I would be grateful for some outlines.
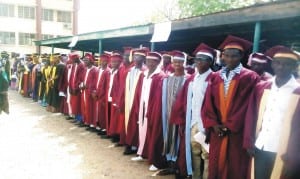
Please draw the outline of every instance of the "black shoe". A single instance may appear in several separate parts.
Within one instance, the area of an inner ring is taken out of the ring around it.
[[[106,135],[106,130],[100,130],[99,132],[98,130],[98,135],[102,136],[105,135]]]
[[[67,115],[66,120],[71,120],[76,118],[69,116],[68,116]]]
[[[101,138],[103,139],[107,139],[112,138],[110,136],[106,135],[102,135]]]
[[[157,175],[162,176],[168,175],[172,175],[176,173],[176,170],[172,168],[166,168],[168,169],[164,169],[160,171]]]
[[[115,143],[119,142],[119,137],[114,136],[114,137],[111,138],[111,142]]]
[[[131,146],[127,146],[125,149],[125,152],[124,150],[123,155],[127,155],[136,154],[137,152],[137,150],[133,150],[132,151]]]

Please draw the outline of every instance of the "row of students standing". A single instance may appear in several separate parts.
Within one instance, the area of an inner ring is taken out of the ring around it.
[[[81,60],[79,55],[74,52],[70,54],[63,72],[47,80],[61,79],[56,91],[62,99],[63,112],[69,115],[68,119],[75,119],[79,125],[97,133],[103,138],[110,139],[118,146],[124,146],[124,155],[136,154],[131,161],[148,161],[150,171],[159,171],[157,175],[165,175],[174,174],[181,178],[189,177],[198,178],[249,178],[252,174],[257,178],[270,178],[271,174],[278,177],[293,178],[299,170],[299,159],[296,154],[300,147],[296,137],[300,136],[297,127],[299,123],[299,96],[293,96],[293,106],[288,100],[293,92],[299,95],[299,85],[293,74],[300,57],[294,52],[286,47],[278,46],[272,48],[263,54],[257,53],[250,55],[247,63],[253,70],[248,69],[242,66],[241,61],[245,60],[252,43],[239,37],[228,36],[220,46],[222,68],[218,71],[212,67],[218,54],[216,49],[202,43],[194,50],[193,57],[195,69],[186,70],[184,66],[188,56],[183,52],[176,50],[162,53],[151,52],[146,48],[124,48],[124,53],[117,52],[103,53],[100,57],[99,67],[94,66],[95,58],[87,52]],[[273,97],[277,95],[281,95],[278,103],[264,103],[283,114],[288,110],[289,120],[284,119],[284,115],[278,115],[273,123],[269,107],[262,110],[262,101],[266,100],[263,94],[267,88],[271,89]],[[284,135],[285,147],[279,151],[273,147],[268,147],[270,136],[275,134],[279,138]],[[282,124],[286,124],[289,136],[279,129]],[[271,66],[276,76],[274,78],[266,72]],[[267,132],[275,122],[276,132]],[[250,163],[252,158],[255,158],[254,167]],[[171,61],[172,65],[165,62]]]

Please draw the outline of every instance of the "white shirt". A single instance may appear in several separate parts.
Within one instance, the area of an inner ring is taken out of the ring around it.
[[[111,91],[113,83],[114,77],[118,70],[119,69],[115,70],[113,73],[111,69],[111,72],[110,80],[108,93],[109,97],[108,95],[108,101],[111,102],[112,102]]]
[[[208,83],[205,81],[207,77],[212,71],[210,69],[205,72],[206,73],[201,74],[197,73],[194,78],[192,84],[189,85],[189,87],[192,87],[192,116],[191,127],[195,125],[195,124],[199,126],[198,127],[199,131],[204,132],[205,130],[202,123],[201,114],[201,110],[204,98],[204,97]]]
[[[292,94],[294,90],[300,86],[297,82],[293,76],[292,76],[290,80],[285,84],[279,88],[277,86],[275,82],[275,77],[272,78],[272,84],[269,97],[268,97],[265,111],[263,115],[263,119],[261,131],[259,132],[258,137],[254,145],[259,149],[266,151],[273,152],[277,152],[279,144],[279,140],[282,132],[282,126],[284,122],[284,116],[288,108],[289,108],[290,94]]]

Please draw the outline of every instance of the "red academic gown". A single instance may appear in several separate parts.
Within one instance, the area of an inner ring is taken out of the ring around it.
[[[95,106],[94,115],[93,125],[95,126],[99,126],[102,129],[106,129],[106,121],[108,116],[107,111],[106,109],[108,105],[107,102],[108,96],[108,92],[110,76],[110,68],[107,67],[107,68],[102,72],[101,77],[99,72],[100,70],[101,69],[98,70],[97,77],[96,76],[97,81],[95,82],[96,86],[95,90],[96,98],[97,99],[94,99]],[[99,83],[98,81],[99,79]]]
[[[119,90],[119,94],[116,100],[117,107],[119,107],[118,113],[119,119],[117,131],[120,136],[120,141],[119,143],[123,145],[127,142],[124,141],[126,140],[125,125],[125,92],[126,78],[129,71],[132,66],[132,65],[127,66],[123,65],[122,65],[119,70],[120,70]]]
[[[291,124],[291,130],[286,153],[281,157],[284,162],[284,168],[288,168],[289,170],[294,171],[293,176],[286,176],[282,173],[281,179],[289,179],[298,178],[300,175],[300,139],[299,141],[300,135],[300,102],[299,100],[296,109],[296,111],[293,116]],[[255,145],[255,137],[256,125],[258,117],[260,101],[263,95],[264,89],[271,89],[272,83],[271,81],[262,81],[256,85],[254,92],[251,97],[249,106],[246,117],[244,135],[243,147],[246,149],[252,149]],[[300,95],[300,88],[297,88],[294,92],[294,94]],[[250,175],[247,177],[250,178]],[[249,170],[250,172],[250,165]],[[275,139],[278,140],[280,139]]]
[[[69,82],[69,91],[71,96],[70,101],[72,110],[72,114],[77,115],[81,114],[80,105],[81,98],[79,86],[82,77],[81,76],[83,73],[85,68],[83,63],[81,61],[78,65],[77,63],[77,69],[75,65],[76,64],[72,64],[70,77]]]
[[[112,97],[110,114],[109,129],[107,132],[109,136],[119,135],[119,130],[117,129],[121,128],[118,126],[120,125],[119,116],[120,111],[118,104],[119,94],[121,89],[120,88],[120,80],[124,80],[123,78],[121,79],[121,72],[120,67],[113,78],[113,82],[111,91],[110,96]]]
[[[224,87],[224,82],[220,75],[221,71],[219,71],[213,75],[212,79],[207,89],[202,109],[202,117],[204,128],[208,129],[210,146],[209,155],[209,179],[227,178],[230,179],[239,179],[247,177],[247,173],[249,161],[249,157],[246,151],[242,146],[243,139],[245,115],[248,107],[250,97],[256,84],[259,80],[259,76],[254,72],[244,68],[242,68],[240,74],[235,75],[230,84],[227,96],[227,100],[225,102]],[[220,124],[224,125],[232,132],[224,137],[219,137],[212,129],[212,127]]]
[[[65,95],[65,97],[63,97],[61,103],[60,112],[67,115],[68,113],[69,115],[69,111],[67,101],[67,96],[68,80],[68,71],[70,70],[71,66],[67,64],[65,68],[64,69],[62,76],[60,79],[58,87],[59,91],[59,92],[63,92]]]
[[[140,101],[141,97],[141,93],[144,75],[144,73],[141,73],[138,80],[135,91],[133,103],[130,111],[127,129],[126,141],[125,139],[127,145],[132,146],[138,146],[139,140],[138,138],[139,134],[138,124],[139,112]]]
[[[96,87],[96,83],[97,69],[94,65],[90,69],[89,73],[87,75],[88,69],[89,68],[86,68],[83,74],[83,78],[82,81],[85,85],[85,87],[82,91],[83,99],[82,104],[83,104],[82,108],[83,116],[83,121],[86,125],[90,125],[92,122],[93,120],[94,106],[95,108],[92,97],[92,92],[95,91]],[[85,80],[86,78],[86,82]]]
[[[166,167],[166,163],[165,156],[162,155],[163,147],[163,140],[162,117],[162,88],[163,80],[166,76],[164,72],[161,71],[161,72],[152,76],[152,80],[150,90],[148,105],[147,114],[146,114],[148,121],[147,126],[147,130],[145,142],[145,146],[142,155],[147,158],[148,158],[149,163],[159,168],[163,168]]]
[[[188,78],[185,82],[182,88],[179,92],[175,101],[172,107],[172,110],[170,116],[170,123],[174,124],[179,125],[179,135],[180,139],[178,156],[177,161],[177,165],[179,169],[179,171],[182,176],[186,176],[187,174],[186,157],[185,132],[186,118],[187,102],[187,98],[190,81],[191,82],[194,80],[195,74],[194,74]],[[208,81],[212,80],[212,79],[214,72],[213,72],[207,76],[206,81]]]

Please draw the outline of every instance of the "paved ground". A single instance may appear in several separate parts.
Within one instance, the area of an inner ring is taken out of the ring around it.
[[[9,92],[11,114],[7,115],[2,113],[0,116],[0,178],[3,179],[62,179],[78,179],[125,178],[131,179],[138,178],[151,178],[152,172],[148,171],[149,166],[147,162],[134,162],[129,159],[135,155],[127,156],[122,156],[123,147],[113,147],[111,142],[106,139],[101,139],[97,135],[75,125],[70,121],[65,120],[61,114],[53,114],[46,112],[44,108],[33,102],[28,98],[24,98],[14,91]],[[174,178],[174,176],[156,177],[154,178]]]

